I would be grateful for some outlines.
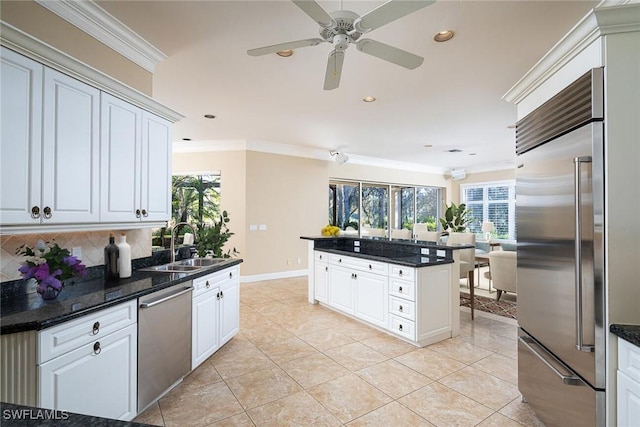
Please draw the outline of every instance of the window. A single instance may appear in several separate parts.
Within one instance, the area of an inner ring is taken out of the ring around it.
[[[470,231],[482,238],[483,234],[481,230],[482,222],[493,222],[495,229],[492,235],[494,239],[505,240],[516,240],[515,215],[515,181],[498,182],[461,185],[461,193],[462,203],[466,204],[469,211],[469,217],[471,221],[468,226]]]
[[[437,230],[437,222],[442,204],[442,189],[435,187],[421,187],[387,184],[355,182],[331,181],[329,185],[328,199],[328,213],[329,223],[346,231],[349,226],[354,231],[363,236],[410,238],[414,222],[426,222],[429,230]]]

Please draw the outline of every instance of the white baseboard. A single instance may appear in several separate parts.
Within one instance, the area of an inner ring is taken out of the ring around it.
[[[241,274],[240,281],[242,283],[248,283],[260,281],[279,279],[295,277],[304,276],[308,275],[308,269],[298,270],[281,272],[273,273],[262,274],[247,276],[242,276]]]

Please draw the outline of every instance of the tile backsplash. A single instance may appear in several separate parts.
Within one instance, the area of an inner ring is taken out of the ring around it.
[[[17,271],[25,257],[14,254],[17,248],[24,244],[33,247],[39,239],[49,242],[55,241],[59,246],[70,250],[75,247],[80,247],[82,252],[81,260],[88,267],[104,264],[104,247],[108,244],[110,232],[116,236],[116,244],[119,240],[120,231],[107,231],[92,231],[68,233],[50,233],[36,234],[4,235],[0,236],[0,282],[20,279],[22,275]],[[126,230],[127,240],[131,247],[132,253],[132,259],[147,257],[151,256],[151,228]]]

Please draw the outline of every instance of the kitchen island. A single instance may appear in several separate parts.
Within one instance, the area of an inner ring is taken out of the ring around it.
[[[459,309],[459,250],[473,246],[445,246],[423,241],[393,240],[382,238],[339,237],[300,237],[308,241],[309,274],[308,279],[308,299],[311,304],[320,304],[394,335],[414,345],[422,347],[458,335],[460,326]]]

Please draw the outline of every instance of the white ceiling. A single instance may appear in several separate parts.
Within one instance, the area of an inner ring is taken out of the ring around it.
[[[597,3],[593,1],[441,1],[369,33],[367,37],[424,56],[424,65],[414,70],[407,70],[358,51],[352,46],[347,50],[340,87],[332,91],[322,90],[327,57],[332,48],[328,44],[298,49],[291,58],[275,56],[249,57],[246,49],[319,36],[317,24],[290,1],[116,1],[97,1],[97,3],[168,56],[156,66],[153,81],[153,97],[187,117],[173,128],[176,145],[184,138],[215,145],[236,140],[270,142],[325,150],[338,149],[352,155],[409,163],[438,170],[461,168],[471,171],[502,169],[514,166],[514,130],[508,128],[516,119],[516,107],[500,99],[543,55]],[[361,15],[384,2],[344,0],[343,7]],[[431,37],[442,29],[452,29],[457,34],[450,42],[435,43]],[[340,10],[340,1],[318,0],[326,11]],[[361,99],[368,95],[376,96],[377,102],[365,103]],[[445,152],[453,147],[464,151],[456,154]],[[215,120],[204,119],[203,114],[215,114]]]

